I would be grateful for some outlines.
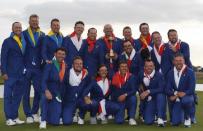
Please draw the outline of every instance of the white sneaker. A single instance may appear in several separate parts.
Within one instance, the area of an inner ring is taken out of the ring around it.
[[[76,114],[73,118],[73,122],[75,123],[78,122],[78,116]]]
[[[97,121],[96,117],[91,117],[90,120],[90,124],[97,124]]]
[[[27,117],[26,119],[26,123],[29,124],[34,123],[34,121],[33,117]]]
[[[18,118],[17,118],[13,120],[16,124],[21,125],[19,124],[24,124],[26,122],[24,121],[23,121]]]
[[[61,125],[63,125],[63,121],[61,117],[59,123]]]
[[[78,118],[78,123],[79,125],[83,125],[84,124],[84,120],[79,117]]]
[[[186,120],[185,119],[184,126],[187,127],[191,127],[191,119],[190,118]]]
[[[164,126],[164,122],[163,119],[159,118],[158,118],[157,122],[158,126],[164,127],[162,126]]]
[[[113,118],[112,114],[111,116],[110,114],[108,117],[108,120],[112,120]]]
[[[7,127],[8,126],[12,126],[16,125],[16,121],[15,123],[12,119],[8,119],[6,122]]]
[[[131,118],[129,120],[129,125],[137,125],[137,121],[136,123],[135,119]]]
[[[39,127],[41,129],[46,129],[46,121],[41,121]]]
[[[39,122],[39,118],[38,114],[33,114],[32,117],[33,115],[34,122]]]

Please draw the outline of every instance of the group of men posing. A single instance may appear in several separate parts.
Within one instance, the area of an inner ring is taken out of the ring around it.
[[[81,20],[76,22],[74,28],[74,32],[65,37],[60,31],[60,21],[57,19],[51,19],[51,31],[46,35],[40,30],[39,23],[39,17],[34,14],[29,17],[29,27],[23,32],[21,22],[14,22],[12,25],[12,31],[10,36],[4,40],[1,51],[1,69],[4,81],[4,109],[6,121],[6,125],[10,126],[24,123],[24,121],[20,120],[18,114],[19,106],[22,98],[24,112],[26,116],[26,123],[40,122],[40,128],[46,128],[47,124],[59,125],[60,124],[69,125],[76,121],[79,124],[84,124],[85,115],[89,110],[90,114],[90,124],[97,124],[98,119],[103,124],[107,123],[108,118],[113,118],[116,124],[121,124],[128,120],[129,125],[137,125],[135,118],[138,100],[139,96],[139,116],[145,124],[151,125],[156,122],[160,126],[164,127],[166,120],[166,107],[168,107],[170,116],[169,120],[172,126],[177,126],[184,122],[185,127],[190,127],[191,123],[195,123],[195,77],[190,59],[189,45],[178,39],[177,31],[173,29],[168,30],[169,43],[163,43],[162,38],[160,33],[156,31],[151,34],[149,32],[149,25],[146,23],[141,23],[139,29],[142,35],[137,39],[133,39],[131,29],[129,26],[124,27],[123,32],[124,39],[119,39],[114,35],[112,26],[109,24],[105,24],[103,31],[105,35],[97,40],[97,30],[93,28],[88,29],[87,38],[83,40],[81,36],[84,30],[84,24]],[[32,107],[30,104],[30,93],[31,85],[33,85],[34,91],[34,97]],[[38,116],[39,106],[41,110]]]

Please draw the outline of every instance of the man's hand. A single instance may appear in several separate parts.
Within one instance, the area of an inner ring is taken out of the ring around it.
[[[52,98],[52,95],[48,89],[46,90],[45,91],[45,95],[48,100],[52,100],[53,96]]]
[[[184,92],[179,92],[178,91],[177,96],[181,98],[185,96],[187,94]]]
[[[177,50],[175,46],[171,45],[169,45],[169,47],[173,52],[177,52]]]
[[[9,75],[5,74],[1,77],[5,80],[8,80],[8,76]]]
[[[127,94],[122,94],[124,95],[120,95],[118,98],[118,101],[121,102],[125,101]]]
[[[85,103],[88,104],[92,104],[92,99],[91,101],[90,97],[86,96],[84,98]]]
[[[148,90],[143,92],[140,94],[141,101],[142,100],[144,100],[150,93]]]
[[[46,60],[47,65],[48,64],[51,64],[53,62],[49,60]]]
[[[170,101],[174,101],[179,97],[176,95],[172,96],[169,97]]]

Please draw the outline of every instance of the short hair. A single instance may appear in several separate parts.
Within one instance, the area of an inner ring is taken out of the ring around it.
[[[125,40],[123,41],[123,45],[124,47],[124,43],[129,42],[130,42],[132,46],[133,43],[129,40]]]
[[[67,52],[66,48],[62,47],[60,47],[56,49],[55,52],[56,53],[59,51],[63,51],[63,52],[67,53]]]
[[[169,33],[174,32],[178,33],[177,32],[177,30],[173,29],[169,29],[167,34],[169,37]]]
[[[128,29],[132,30],[131,29],[129,26],[125,26],[123,29],[123,33],[124,31],[124,30]]]
[[[119,64],[119,68],[121,64],[126,64],[127,66],[127,61],[125,60],[120,60],[118,66]]]
[[[15,21],[17,22],[13,22],[12,25],[12,29],[14,26],[14,25],[18,23],[20,24],[22,23]]]
[[[153,60],[149,58],[145,60],[144,63],[148,62],[152,62],[154,64]]]
[[[82,21],[76,21],[75,24],[75,28],[76,26],[76,25],[81,24],[84,26],[85,26],[84,22]]]
[[[139,26],[139,30],[141,30],[141,27],[145,25],[149,26],[148,23],[141,23]]]
[[[97,29],[93,27],[92,27],[88,29],[88,33],[91,32],[89,31],[93,29],[96,30],[97,33]]]
[[[81,57],[79,56],[75,56],[73,59],[73,64],[74,62],[74,61],[79,60],[83,61]]]
[[[144,61],[145,60],[150,58],[150,52],[148,48],[141,49],[141,53],[140,51],[141,57]]]
[[[97,69],[98,72],[100,69],[100,68],[104,67],[108,68],[107,67],[105,64],[100,64],[98,68]]]
[[[40,17],[36,14],[32,14],[31,16],[30,14],[29,20],[32,18],[38,18]]]
[[[182,57],[184,60],[184,55],[182,53],[178,52],[173,55],[173,59],[175,59],[177,57]]]
[[[153,37],[154,34],[159,34],[159,35],[161,34],[157,31],[154,31],[151,36]]]
[[[59,19],[55,18],[51,20],[51,24],[52,26],[53,22],[60,22]]]

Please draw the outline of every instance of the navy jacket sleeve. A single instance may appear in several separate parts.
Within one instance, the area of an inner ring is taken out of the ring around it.
[[[189,89],[185,91],[186,95],[193,95],[195,91],[195,76],[194,71],[193,71],[190,69],[189,68],[190,71],[188,83],[188,87],[186,88]]]
[[[2,43],[1,54],[1,71],[3,75],[6,74],[7,74],[7,60],[8,56],[7,58],[9,51],[9,43],[8,45],[7,40],[4,40],[3,45]]]
[[[47,84],[49,76],[49,75],[51,68],[51,64],[46,64],[43,70],[42,79],[42,84],[41,82],[42,86],[41,84],[42,88],[42,92],[44,93],[47,88],[48,90]]]

